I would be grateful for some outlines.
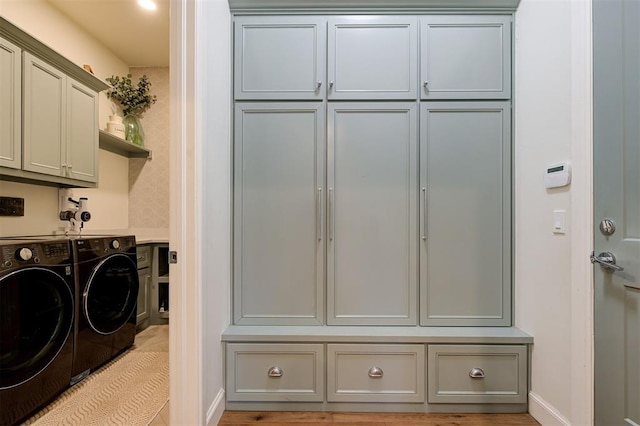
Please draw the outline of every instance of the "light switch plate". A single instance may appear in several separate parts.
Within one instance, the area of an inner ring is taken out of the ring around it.
[[[566,230],[565,231],[566,223],[566,210],[553,210],[553,234],[565,234]]]

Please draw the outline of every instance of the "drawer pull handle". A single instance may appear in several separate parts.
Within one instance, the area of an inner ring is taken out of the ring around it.
[[[474,379],[478,379],[486,377],[485,376],[485,372],[480,368],[472,368],[469,372],[469,376]]]
[[[383,377],[383,371],[381,368],[377,367],[373,366],[375,367],[371,367],[368,372],[369,377],[374,378],[379,378]]]
[[[268,376],[270,377],[277,378],[282,376],[283,375],[283,371],[280,367],[276,366],[272,367],[268,370]]]

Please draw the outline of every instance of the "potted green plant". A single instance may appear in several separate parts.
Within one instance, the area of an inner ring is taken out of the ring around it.
[[[105,92],[108,98],[119,103],[122,108],[125,139],[137,145],[144,146],[144,133],[139,120],[141,114],[157,101],[156,96],[149,93],[151,84],[146,75],[141,76],[135,86],[132,81],[132,75],[128,74],[122,77],[114,76],[105,79],[112,87]]]

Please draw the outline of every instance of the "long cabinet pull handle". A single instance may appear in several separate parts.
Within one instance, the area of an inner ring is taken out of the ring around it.
[[[423,214],[422,233],[422,237],[421,235],[422,240],[426,240],[427,238],[427,198],[426,187],[424,187],[420,190],[422,190],[423,202]]]
[[[316,220],[316,229],[318,240],[319,241],[321,241],[323,237],[322,234],[322,188],[319,187],[317,190],[317,194],[316,205],[317,210],[316,215],[317,213]]]
[[[329,188],[328,191],[328,200],[327,198],[328,206],[328,237],[330,241],[333,241],[334,234],[333,227],[333,188]]]

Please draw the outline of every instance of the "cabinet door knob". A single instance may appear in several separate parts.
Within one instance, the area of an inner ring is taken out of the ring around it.
[[[332,82],[331,80],[329,83],[329,88],[333,88],[334,84],[333,80]]]
[[[321,88],[322,82],[323,81],[318,81],[317,84],[317,90],[319,90]]]
[[[283,371],[280,367],[276,366],[272,367],[268,370],[268,376],[271,377],[275,378],[282,377],[283,373]]]
[[[429,82],[425,80],[423,83],[424,88],[426,89],[429,83]]]
[[[469,377],[476,379],[484,378],[485,376],[485,372],[480,368],[474,367],[476,368],[472,368],[469,372]]]
[[[383,371],[381,368],[374,366],[375,367],[371,367],[368,372],[369,377],[374,378],[379,378],[383,377]]]

